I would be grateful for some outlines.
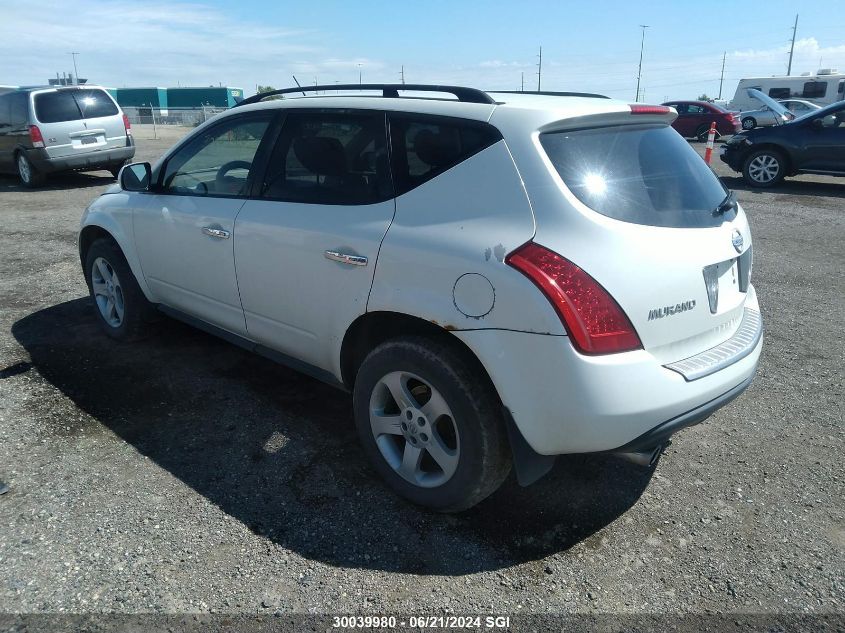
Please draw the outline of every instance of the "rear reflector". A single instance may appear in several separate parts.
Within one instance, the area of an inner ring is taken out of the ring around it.
[[[130,133],[131,128],[131,124],[127,115],[124,112],[123,117],[123,121],[127,134]]]
[[[671,109],[667,106],[651,105],[629,104],[632,114],[668,114]]]
[[[45,147],[44,140],[42,135],[38,127],[34,125],[29,125],[29,134],[33,147],[37,148],[41,148]]]
[[[506,263],[518,270],[532,281],[544,294],[554,307],[566,328],[575,347],[584,354],[606,354],[623,352],[641,348],[641,342],[630,321],[617,303],[604,288],[579,267],[551,250],[530,241],[506,257]]]

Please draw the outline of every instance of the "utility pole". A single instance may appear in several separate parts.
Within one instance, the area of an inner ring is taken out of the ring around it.
[[[720,85],[719,90],[718,99],[721,100],[724,76],[725,66],[726,54],[726,50],[723,54],[723,59],[720,80]]]
[[[787,75],[791,75],[791,69],[795,42],[797,30],[798,14],[796,14],[795,20],[793,28],[793,34],[791,42],[791,46],[789,54],[789,59],[788,66]]]
[[[640,25],[642,32],[641,47],[638,70],[637,84],[635,102],[638,102],[640,97],[640,87],[642,64],[643,59],[644,43],[645,29],[650,27],[648,25]]]
[[[539,58],[538,69],[537,78],[538,76],[537,91],[540,92],[541,90],[541,85],[542,63],[542,45],[539,48]]]
[[[404,65],[402,65],[401,68],[400,74],[401,80],[401,84],[404,85],[405,83],[404,69]]]
[[[359,88],[362,84],[362,63],[358,63],[357,65],[359,69]]]
[[[71,52],[67,54],[71,55],[73,59],[74,71],[74,85],[79,85],[79,80],[78,73],[76,61],[76,56],[80,54],[79,52]]]
[[[524,71],[521,71],[521,92],[524,92]]]

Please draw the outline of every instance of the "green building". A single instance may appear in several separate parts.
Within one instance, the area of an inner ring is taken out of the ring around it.
[[[167,102],[169,108],[195,108],[203,106],[220,107],[230,108],[243,99],[243,90],[239,88],[223,87],[180,87],[167,89]]]
[[[244,98],[243,90],[239,88],[210,86],[208,87],[173,87],[169,88],[151,87],[108,89],[121,107],[126,108],[153,108],[164,111],[171,109],[191,109],[206,106],[221,108],[231,108]]]
[[[141,88],[120,88],[108,90],[121,107],[142,108],[153,108],[166,110],[168,107],[168,100],[167,89],[156,87],[143,87]]]

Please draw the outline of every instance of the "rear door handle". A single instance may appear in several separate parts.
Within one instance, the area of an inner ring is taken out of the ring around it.
[[[203,227],[202,230],[203,233],[208,236],[213,237],[220,239],[228,239],[230,236],[230,232],[225,230],[211,227]]]
[[[325,250],[324,255],[327,259],[350,265],[359,266],[366,266],[368,262],[368,258],[364,256],[348,254],[330,250]]]

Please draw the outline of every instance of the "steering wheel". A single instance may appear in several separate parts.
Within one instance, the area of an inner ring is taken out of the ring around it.
[[[242,160],[233,160],[222,165],[218,170],[215,177],[216,181],[223,181],[227,178],[227,173],[235,169],[243,169],[250,170],[252,164],[251,162]]]
[[[248,161],[240,160],[234,160],[226,163],[221,166],[216,173],[215,178],[215,187],[218,191],[236,194],[240,192],[246,181],[246,178],[238,178],[226,175],[231,171],[237,169],[244,169],[248,171],[251,169],[252,163]]]

